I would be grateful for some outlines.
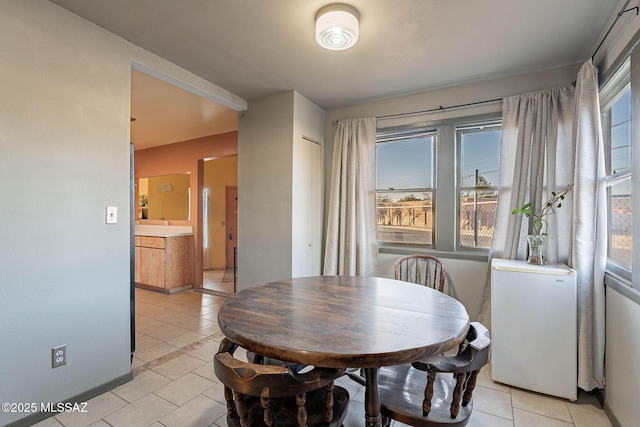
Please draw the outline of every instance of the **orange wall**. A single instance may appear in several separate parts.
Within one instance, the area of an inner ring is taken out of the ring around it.
[[[176,220],[168,221],[169,225],[189,225],[193,227],[194,235],[194,252],[193,285],[198,288],[202,286],[203,253],[202,244],[202,192],[204,164],[202,159],[217,158],[238,155],[238,132],[224,133],[147,149],[135,151],[134,156],[134,170],[135,178],[190,172],[190,187],[198,191],[192,191],[191,204],[190,208],[192,213],[190,220]],[[145,220],[137,220],[141,224],[163,224],[163,221]]]

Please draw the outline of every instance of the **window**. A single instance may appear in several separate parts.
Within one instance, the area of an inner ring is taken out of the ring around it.
[[[631,214],[632,210],[631,177],[631,87],[627,84],[603,110],[603,130],[607,175],[608,225],[608,257],[610,262],[630,271],[632,255],[632,227]]]
[[[495,226],[499,181],[501,127],[500,123],[485,123],[487,124],[458,127],[456,131],[457,135],[459,157],[458,162],[458,209],[459,213],[458,230],[458,247],[467,249],[472,248],[490,249]]]
[[[631,280],[632,250],[632,209],[631,172],[632,168],[631,159],[631,106],[630,63],[628,59],[606,83],[600,90],[600,98],[602,109],[602,127],[605,152],[608,220],[608,262],[607,269],[616,273],[627,279]]]
[[[389,130],[378,133],[376,151],[376,192],[377,236],[379,242],[424,245],[433,245],[434,227],[434,181],[433,175],[435,137],[435,130],[405,130]]]
[[[423,124],[420,128],[403,126],[378,129],[376,155],[376,201],[378,242],[382,245],[410,245],[419,248],[447,252],[459,250],[469,252],[486,252],[491,245],[497,205],[501,127],[501,121],[493,114],[477,118],[451,119],[436,123]]]

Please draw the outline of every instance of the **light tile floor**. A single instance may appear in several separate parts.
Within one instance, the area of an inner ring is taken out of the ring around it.
[[[212,358],[222,337],[216,321],[217,311],[224,300],[224,296],[191,291],[168,295],[137,289],[136,294],[136,333],[137,347],[133,363],[133,380],[90,400],[87,405],[87,412],[59,414],[37,424],[38,427],[64,426],[69,427],[121,427],[151,426],[158,427],[226,426],[223,388],[213,373]],[[482,370],[474,395],[474,409],[468,427],[611,427],[610,423],[596,398],[586,393],[580,394],[578,401],[574,403],[494,383],[491,379],[489,365]],[[349,390],[351,401],[344,427],[364,427],[364,388],[345,377],[337,382]]]
[[[232,269],[227,273],[229,277],[226,282],[223,280],[225,275],[225,269],[212,269],[208,270],[203,270],[203,289],[230,294],[234,292],[233,276]]]

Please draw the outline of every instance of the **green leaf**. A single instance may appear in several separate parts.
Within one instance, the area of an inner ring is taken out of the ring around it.
[[[530,207],[532,204],[533,203],[528,203],[519,208],[514,209],[511,214],[522,213],[528,217],[532,214],[531,213]]]

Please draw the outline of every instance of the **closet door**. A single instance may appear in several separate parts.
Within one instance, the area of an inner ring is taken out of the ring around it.
[[[303,137],[294,143],[292,227],[292,277],[299,277],[320,275],[322,227],[322,192],[323,188],[322,157],[322,147],[319,143]]]

